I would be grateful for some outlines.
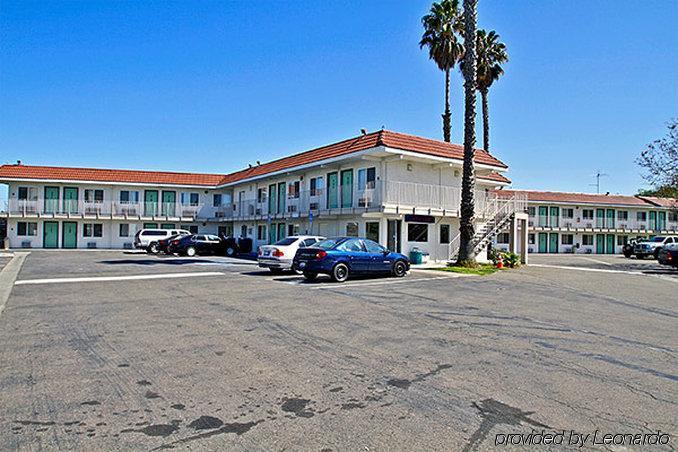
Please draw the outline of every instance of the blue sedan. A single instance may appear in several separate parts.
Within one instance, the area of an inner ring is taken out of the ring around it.
[[[319,274],[328,274],[335,282],[345,282],[351,274],[390,274],[397,277],[404,277],[411,266],[407,257],[403,254],[392,252],[379,244],[369,239],[350,237],[337,237],[323,240],[308,248],[300,248],[295,255],[293,262],[293,268],[302,272],[307,280],[314,281]]]

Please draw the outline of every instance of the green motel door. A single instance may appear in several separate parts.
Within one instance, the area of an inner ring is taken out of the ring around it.
[[[558,238],[559,234],[557,233],[550,233],[549,236],[549,253],[558,253]]]
[[[71,214],[78,214],[78,188],[70,187],[63,187],[63,209],[64,213]]]
[[[596,227],[599,228],[604,228],[605,213],[605,209],[596,209]]]
[[[144,193],[144,214],[147,216],[156,216],[158,213],[158,190],[146,190]]]
[[[341,208],[349,208],[352,206],[353,186],[353,170],[345,170],[341,172]]]
[[[615,252],[615,235],[609,234],[606,237],[606,253],[609,254],[614,254]]]
[[[606,212],[606,227],[609,228],[615,228],[615,210],[613,209],[608,209]]]
[[[549,226],[552,227],[558,227],[559,225],[559,207],[552,206],[551,208],[550,206],[550,213]]]
[[[59,197],[59,187],[54,187],[46,186],[44,190],[44,212],[49,214],[53,214],[58,212]]]
[[[539,215],[538,224],[540,227],[544,227],[548,226],[548,207],[546,206],[539,206],[538,211]]]
[[[58,222],[48,221],[43,222],[43,248],[58,248]]]
[[[649,211],[649,223],[648,227],[652,230],[657,231],[657,212],[653,211]]]
[[[278,184],[278,213],[284,214],[286,210],[286,184],[285,182],[281,182],[279,183]]]
[[[275,223],[269,223],[268,226],[268,244],[272,244],[276,242],[276,238],[277,226]]]
[[[338,183],[338,173],[334,172],[327,175],[327,209],[339,208]]]
[[[548,234],[546,233],[539,233],[538,236],[538,252],[541,253],[547,253],[548,251]]]
[[[277,213],[276,207],[277,209],[277,193],[276,186],[275,184],[271,184],[270,186],[269,184],[268,209],[268,213],[272,215],[273,214]],[[271,243],[273,243],[274,239]]]
[[[62,248],[77,248],[77,222],[62,222]]]
[[[603,234],[596,234],[596,254],[604,254],[605,252],[605,235]]]
[[[176,216],[176,191],[162,191],[162,215],[165,216],[172,217]]]
[[[666,230],[666,212],[657,212],[657,226],[656,230],[658,231],[662,231]]]

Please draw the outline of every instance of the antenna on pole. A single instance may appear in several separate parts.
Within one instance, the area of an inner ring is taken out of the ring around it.
[[[601,173],[599,169],[596,174],[595,174],[592,176],[596,178],[596,183],[590,184],[588,185],[595,186],[596,186],[597,192],[597,194],[600,194],[600,178],[603,177],[609,176],[609,175],[605,173]]]

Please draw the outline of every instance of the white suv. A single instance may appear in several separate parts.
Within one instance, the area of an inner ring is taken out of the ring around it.
[[[179,229],[142,229],[135,234],[134,244],[135,248],[144,249],[150,253],[157,253],[157,249],[158,241],[177,235],[190,235],[190,231]]]

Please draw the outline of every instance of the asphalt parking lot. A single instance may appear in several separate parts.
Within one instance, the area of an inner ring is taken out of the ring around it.
[[[0,317],[0,444],[7,449],[93,449],[366,450],[481,450],[493,447],[497,434],[528,433],[532,429],[573,430],[580,433],[647,433],[659,431],[672,434],[667,450],[676,448],[678,392],[678,316],[675,272],[652,261],[629,261],[617,256],[531,256],[532,266],[483,277],[459,277],[436,271],[414,271],[402,279],[360,279],[338,284],[323,280],[309,284],[296,275],[271,276],[250,262],[224,258],[165,258],[119,252],[32,252],[24,257]],[[0,274],[3,282],[18,265],[12,260]]]

